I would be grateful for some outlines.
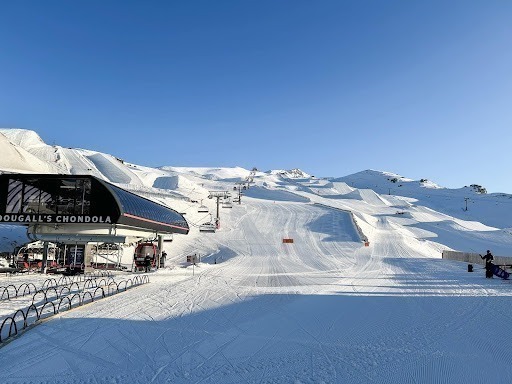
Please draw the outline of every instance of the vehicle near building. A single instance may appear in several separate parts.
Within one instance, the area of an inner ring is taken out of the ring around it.
[[[148,254],[150,258],[151,269],[152,268],[156,267],[156,263],[157,259],[160,255],[160,251],[155,243],[149,241],[145,241],[138,244],[135,249],[134,253],[133,268],[134,271],[144,271],[146,268],[146,261],[145,259]]]
[[[43,241],[36,241],[31,243],[26,244],[19,248],[14,259],[13,263],[18,269],[30,270],[41,269],[42,265],[44,249]],[[60,253],[59,247],[54,243],[49,242],[48,246],[47,267],[57,267],[59,263],[63,263],[64,260],[57,260]]]

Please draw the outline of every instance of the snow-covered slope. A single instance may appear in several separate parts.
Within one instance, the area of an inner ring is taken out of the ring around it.
[[[507,233],[512,232],[512,195],[488,195],[479,193],[471,187],[452,190],[444,188],[426,179],[415,181],[390,172],[367,170],[343,177],[327,179],[316,178],[299,169],[262,171],[239,168],[173,167],[152,168],[130,163],[110,155],[84,149],[75,149],[47,145],[34,131],[19,129],[0,129],[0,144],[3,154],[0,158],[0,170],[15,172],[42,172],[78,174],[92,174],[134,192],[181,209],[194,227],[210,217],[197,213],[197,204],[207,204],[210,212],[215,210],[214,201],[207,198],[212,190],[226,190],[236,197],[238,192],[233,189],[244,184],[250,188],[243,191],[242,197],[278,201],[312,202],[352,211],[362,226],[366,226],[369,237],[377,230],[377,224],[384,216],[392,225],[390,231],[403,230],[408,237],[427,241],[432,245],[433,253],[439,255],[442,248],[452,248],[464,250],[471,248],[493,248],[507,253],[510,246]]]
[[[16,143],[23,138],[20,130],[16,130],[17,134],[13,135],[9,135],[10,130],[0,130],[0,146],[1,150],[0,161],[0,170],[24,173],[57,173],[60,169],[59,167],[45,159],[41,159],[35,154],[30,151],[34,148],[34,144],[30,144],[24,147]],[[28,143],[37,143],[39,136],[34,133],[29,136],[31,140],[27,140]],[[25,141],[21,140],[22,144]]]
[[[366,171],[336,179],[315,178],[300,170],[263,172],[238,168],[148,167],[132,164],[104,153],[45,145],[35,134],[18,130],[0,136],[0,171],[44,172],[59,168],[73,174],[90,173],[169,206],[185,214],[191,230],[188,236],[176,236],[163,246],[168,255],[166,268],[150,274],[151,283],[67,312],[38,325],[0,349],[0,382],[5,383],[178,383],[331,383],[482,382],[511,383],[512,375],[502,368],[512,359],[508,343],[496,338],[496,330],[507,330],[512,316],[509,304],[512,286],[506,282],[484,278],[481,268],[469,274],[464,263],[440,259],[443,249],[479,252],[491,249],[496,256],[512,256],[512,213],[509,195],[482,195],[473,188],[450,190],[425,180],[415,181],[388,172]],[[226,191],[236,198],[241,191],[241,203],[220,209],[220,229],[215,233],[199,233],[198,225],[210,220],[217,207],[215,199],[207,198],[212,191]],[[0,224],[0,248],[8,251],[25,241],[23,228]],[[8,276],[0,285],[31,283],[42,285],[46,276]],[[17,300],[0,300],[0,315],[11,312]],[[186,255],[199,254],[202,260],[196,267],[185,263]],[[470,197],[467,211],[460,209],[465,197]],[[369,241],[369,247],[362,244],[360,229]],[[492,327],[482,326],[492,317]]]
[[[501,228],[512,228],[512,194],[485,194],[479,193],[475,185],[456,189],[443,188],[431,181],[424,179],[417,181],[391,173],[372,170],[366,170],[354,174],[330,180],[334,182],[342,182],[359,189],[371,189],[380,195],[409,197],[415,199],[414,204],[428,207],[432,209],[463,220],[478,221],[490,226]]]
[[[511,382],[512,373],[498,369],[510,362],[509,344],[496,339],[496,329],[509,329],[512,287],[509,283],[484,278],[482,273],[467,273],[466,264],[439,259],[443,241],[486,249],[489,243],[506,242],[504,233],[479,223],[457,220],[428,208],[414,205],[407,199],[393,198],[392,203],[400,207],[383,204],[387,196],[365,199],[365,190],[355,198],[342,199],[316,194],[309,180],[293,182],[294,193],[285,182],[276,185],[270,175],[268,185],[251,185],[242,198],[243,203],[221,211],[221,229],[215,233],[200,234],[193,224],[201,221],[197,203],[167,199],[168,203],[178,204],[192,225],[191,233],[164,244],[168,267],[149,274],[151,283],[58,315],[33,328],[0,349],[0,382],[13,384],[30,383],[191,383],[231,384],[238,383],[428,383]],[[362,244],[347,210],[352,211],[370,240],[369,248]],[[203,182],[210,189],[225,189],[234,183],[204,177]],[[9,284],[20,284],[28,279],[40,287],[44,276],[10,277]],[[185,263],[186,255],[199,254],[202,261],[195,266]],[[13,305],[14,300],[0,302],[0,315]],[[491,316],[493,327],[483,326]],[[195,171],[192,180],[201,179],[200,173]],[[284,238],[293,239],[294,243],[283,243]],[[213,208],[211,199],[203,201]]]

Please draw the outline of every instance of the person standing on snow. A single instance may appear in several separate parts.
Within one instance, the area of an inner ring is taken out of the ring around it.
[[[145,256],[144,260],[145,264],[145,272],[150,272],[151,266],[151,258],[149,254],[149,253]]]
[[[480,257],[484,260],[485,260],[486,275],[486,278],[492,278],[493,272],[493,262],[494,258],[489,249],[487,252],[483,257],[480,253]]]

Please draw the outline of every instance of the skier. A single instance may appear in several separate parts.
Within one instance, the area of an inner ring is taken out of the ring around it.
[[[489,249],[487,252],[483,257],[480,253],[480,257],[484,260],[485,260],[486,275],[486,278],[492,278],[493,274],[493,262],[494,258]]]
[[[151,258],[149,254],[150,253],[147,253],[144,259],[145,265],[145,272],[150,272],[151,266]]]

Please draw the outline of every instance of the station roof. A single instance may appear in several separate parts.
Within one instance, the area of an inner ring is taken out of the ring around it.
[[[189,227],[183,215],[168,207],[135,194],[91,175],[20,174],[1,174],[0,179],[0,223],[31,225],[38,224],[42,225],[69,226],[77,225],[89,227],[112,225],[118,225],[154,231],[158,233],[176,233],[185,234],[189,233]]]

